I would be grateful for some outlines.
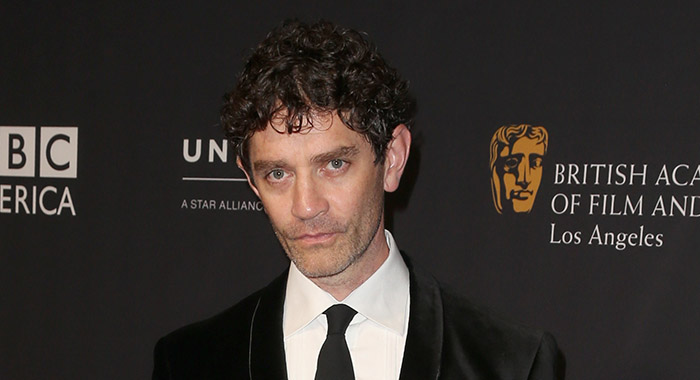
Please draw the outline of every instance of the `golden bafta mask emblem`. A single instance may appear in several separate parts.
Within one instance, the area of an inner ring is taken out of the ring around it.
[[[547,151],[548,139],[548,133],[544,127],[521,124],[500,127],[494,134],[491,141],[490,152],[491,186],[494,205],[498,213],[529,213],[532,209],[542,178],[542,161]]]

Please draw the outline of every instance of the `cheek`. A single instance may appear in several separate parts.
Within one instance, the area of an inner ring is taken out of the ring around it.
[[[328,199],[331,206],[331,211],[333,215],[349,218],[356,217],[361,214],[368,212],[367,209],[374,206],[377,202],[377,198],[383,196],[383,183],[381,175],[367,177],[357,181],[352,181],[352,184],[348,183],[334,188],[329,194]]]
[[[541,183],[542,175],[542,168],[536,168],[531,171],[531,175],[532,181],[531,181],[534,186],[539,186],[540,181]]]
[[[503,180],[506,187],[511,187],[515,184],[516,178],[514,174],[509,173],[505,173],[503,177]]]
[[[329,204],[329,209],[332,216],[347,218],[351,217],[361,209],[365,197],[362,190],[356,186],[346,186],[334,188],[327,197]]]
[[[266,195],[262,195],[260,199],[263,205],[265,212],[272,223],[278,226],[284,225],[287,215],[291,215],[291,207],[285,199],[284,197]]]

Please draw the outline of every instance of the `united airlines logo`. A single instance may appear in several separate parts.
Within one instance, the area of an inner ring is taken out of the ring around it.
[[[491,186],[494,205],[498,213],[529,213],[532,209],[542,178],[542,163],[547,152],[548,140],[548,133],[544,127],[525,124],[501,126],[493,135],[490,146],[490,158]]]
[[[247,181],[244,174],[235,164],[235,156],[227,140],[219,138],[183,138],[182,143],[182,166],[183,197],[179,203],[180,209],[186,210],[225,211],[263,211],[262,203],[254,195],[247,186]],[[240,184],[231,186],[230,182]]]

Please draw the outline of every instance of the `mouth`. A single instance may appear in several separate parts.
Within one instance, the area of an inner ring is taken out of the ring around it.
[[[529,198],[532,194],[532,191],[528,190],[520,190],[518,191],[511,191],[511,199],[516,200],[525,200]]]
[[[329,242],[336,237],[338,233],[334,232],[321,232],[317,233],[309,233],[297,236],[292,239],[306,245],[313,245],[325,243]]]

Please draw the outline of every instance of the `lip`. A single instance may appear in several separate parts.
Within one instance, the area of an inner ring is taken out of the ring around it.
[[[532,195],[532,191],[526,190],[522,190],[518,191],[512,191],[511,194],[511,199],[521,200],[525,200],[527,199]]]
[[[293,239],[301,242],[305,244],[311,245],[325,243],[335,238],[335,236],[338,234],[333,232],[326,233],[312,233],[301,235]]]

